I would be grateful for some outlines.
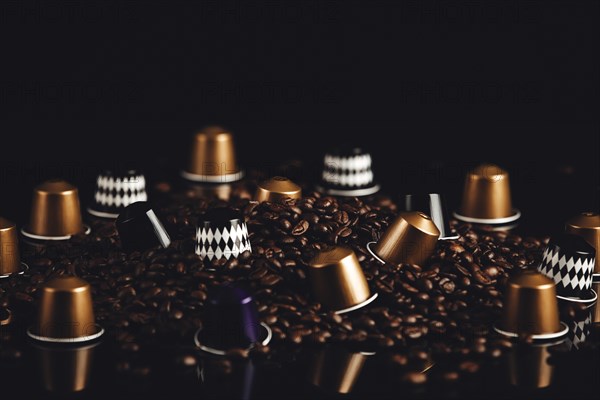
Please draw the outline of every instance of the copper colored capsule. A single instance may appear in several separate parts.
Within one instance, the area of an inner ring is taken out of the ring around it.
[[[566,223],[566,232],[583,237],[589,244],[595,248],[596,252],[596,258],[594,276],[594,280],[600,280],[600,214],[591,212],[584,212],[569,219]]]
[[[454,213],[455,218],[465,222],[480,224],[496,225],[500,228],[508,229],[513,227],[515,223],[520,217],[521,213],[512,207],[511,193],[509,179],[509,175],[507,171],[493,164],[482,164],[468,173],[465,180],[462,202],[459,211]]]
[[[74,235],[82,233],[89,233],[89,227],[83,227],[78,190],[76,187],[65,181],[61,180],[49,180],[36,187],[34,190],[29,224],[21,232],[26,236],[32,239],[45,240],[68,240]]]
[[[376,298],[377,294],[372,295],[359,262],[355,254],[351,249],[344,247],[334,247],[320,251],[310,262],[309,274],[315,299],[325,307],[338,313],[349,312],[364,307]]]
[[[309,370],[309,382],[323,390],[323,391],[344,394],[352,392],[355,384],[359,378],[365,364],[369,356],[374,353],[352,352],[340,347],[325,347],[315,354],[312,360]]]
[[[367,245],[368,249],[374,257],[383,263],[387,262],[395,264],[405,263],[406,264],[415,264],[422,265],[432,255],[440,235],[439,230],[429,216],[421,212],[403,212],[396,219],[388,228],[377,243],[372,242]]]
[[[99,337],[103,334],[104,330],[96,324],[90,286],[87,282],[79,278],[70,276],[63,276],[46,283],[42,288],[37,320],[36,324],[28,331],[29,336],[38,341],[61,343],[74,343],[90,341]]]
[[[508,280],[505,296],[504,314],[499,324],[495,326],[495,330],[499,333],[509,337],[517,337],[521,335],[529,335],[535,340],[556,339],[562,337],[568,332],[568,328],[565,324],[560,322],[555,285],[553,281],[540,273],[532,271],[526,271]]]
[[[4,326],[10,324],[12,320],[12,314],[10,310],[6,308],[2,307],[0,309],[0,326]]]
[[[49,392],[64,394],[83,391],[88,385],[90,381],[93,363],[95,348],[99,343],[90,345],[73,347],[34,346],[37,354],[39,368],[43,386]]]
[[[18,241],[18,235],[16,225],[12,222],[0,217],[0,278],[4,278],[14,274],[22,273],[26,270],[27,266],[20,261],[20,257]]]
[[[592,307],[592,323],[596,324],[600,323],[600,307],[598,306],[598,302],[596,302]],[[600,281],[595,281],[592,286],[593,290],[597,293],[600,291]]]
[[[244,173],[239,166],[237,162],[234,144],[233,135],[222,127],[214,126],[209,126],[197,133],[194,137],[191,147],[191,154],[189,163],[186,169],[182,173],[183,178],[193,182],[212,183],[224,183],[238,181],[243,177]]]
[[[554,374],[554,366],[549,362],[550,354],[549,349],[552,345],[537,345],[533,346],[520,345],[512,348],[508,356],[509,381],[513,385],[525,389],[542,389],[551,385]]]
[[[279,176],[276,176],[266,181],[262,182],[258,185],[255,198],[259,202],[263,202],[267,201],[272,202],[277,202],[287,198],[298,199],[302,197],[302,192],[300,186],[299,186],[287,178]]]

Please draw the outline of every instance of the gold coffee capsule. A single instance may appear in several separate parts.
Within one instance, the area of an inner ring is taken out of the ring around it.
[[[396,219],[388,228],[377,243],[372,242],[367,245],[368,249],[374,257],[383,263],[387,262],[395,264],[405,263],[406,264],[416,264],[421,265],[432,255],[440,235],[440,232],[429,216],[421,212],[403,212]]]
[[[482,164],[468,173],[465,180],[462,202],[459,211],[454,213],[454,216],[461,221],[480,224],[502,225],[514,222],[520,218],[520,212],[512,207],[511,193],[508,172],[501,168],[493,164]]]
[[[36,325],[28,331],[29,336],[36,340],[45,342],[68,343],[73,343],[89,341],[98,338],[103,334],[104,330],[96,324],[90,286],[87,282],[79,278],[70,276],[63,276],[55,279],[45,284],[41,290],[41,297]]]
[[[344,247],[334,247],[321,251],[311,260],[309,274],[315,298],[325,307],[338,313],[344,313],[358,309],[370,303],[376,298],[377,294],[371,296],[370,290],[356,255],[351,249]]]
[[[34,190],[29,224],[21,232],[29,238],[41,240],[66,240],[70,239],[72,235],[84,233],[84,226],[82,220],[78,191],[76,187],[65,181],[61,180],[49,180],[36,187]],[[86,227],[87,233],[90,229]]]
[[[494,329],[499,333],[511,337],[517,337],[521,335],[529,335],[535,340],[554,339],[564,336],[568,331],[568,327],[559,321],[559,313],[555,285],[553,281],[540,273],[532,271],[526,271],[508,280],[505,296],[504,314],[500,323]]]
[[[570,219],[566,223],[566,232],[580,236],[586,240],[596,251],[596,258],[594,275],[600,275],[600,214],[589,212],[584,212]]]
[[[5,326],[10,324],[12,320],[12,314],[10,310],[6,308],[2,307],[1,309],[0,307],[0,326]]]
[[[182,177],[190,181],[209,183],[222,183],[233,182],[241,179],[244,174],[237,163],[233,137],[231,133],[220,127],[215,126],[205,128],[195,135],[191,148],[191,156],[187,169],[182,172]]]
[[[339,347],[325,347],[318,352],[313,358],[309,370],[309,382],[325,391],[346,394],[351,392],[363,369],[364,365],[371,353],[351,352],[346,349]]]
[[[98,344],[93,345],[63,348],[65,347],[35,346],[38,359],[40,373],[44,389],[50,392],[67,394],[66,393],[80,392],[85,389],[89,384],[91,375],[95,348]]]
[[[25,264],[21,263],[18,242],[18,237],[16,225],[12,222],[0,217],[0,279],[18,273],[23,273],[26,268]]]
[[[287,198],[298,199],[302,197],[301,187],[296,184],[287,178],[278,176],[276,176],[266,181],[262,182],[258,185],[256,196],[256,201],[261,202],[267,201],[272,202],[277,202]]]
[[[549,345],[538,346],[525,345],[521,346],[516,346],[512,348],[508,356],[509,378],[512,385],[522,388],[529,389],[540,389],[550,386],[553,377],[554,367],[548,361],[550,354],[548,350],[551,346]]]

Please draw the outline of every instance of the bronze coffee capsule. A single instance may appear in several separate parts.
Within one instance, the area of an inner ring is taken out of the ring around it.
[[[180,173],[184,179],[195,182],[204,183],[226,183],[240,180],[245,175],[237,163],[233,137],[231,133],[221,127],[215,126],[210,126],[205,128],[195,135],[193,141],[191,148],[191,155],[189,163],[186,169]]]
[[[2,307],[0,307],[0,326],[5,326],[10,324],[12,320],[12,314],[10,310],[6,308]]]
[[[597,302],[592,305],[592,323],[596,324],[600,323],[600,307],[598,306],[598,302]],[[597,293],[600,291],[600,281],[594,281],[592,285],[593,290]]]
[[[367,359],[375,353],[357,352],[351,352],[345,348],[328,346],[317,352],[313,358],[309,370],[309,382],[327,392],[331,392],[345,394],[352,392],[356,382],[359,378]]]
[[[372,295],[357,257],[351,249],[345,247],[337,246],[319,252],[310,262],[309,274],[315,299],[326,308],[334,311],[339,314],[352,311],[363,307],[370,303],[376,298],[377,294]]]
[[[49,180],[36,187],[34,190],[29,224],[21,230],[24,235],[29,238],[39,240],[68,240],[74,235],[82,233],[89,233],[90,228],[83,225],[77,188],[66,181],[60,180]]]
[[[298,199],[302,197],[302,192],[300,186],[299,186],[287,178],[279,176],[276,176],[259,184],[255,196],[255,200],[259,202],[278,202],[287,198]]]
[[[104,331],[95,321],[90,285],[85,281],[79,278],[71,276],[63,276],[46,283],[41,289],[41,297],[36,324],[28,331],[28,335],[33,339],[44,342],[65,343],[76,343],[94,340],[102,335]]]
[[[553,345],[519,345],[513,347],[510,351],[508,357],[508,370],[510,383],[515,386],[526,389],[542,389],[551,385],[554,373],[554,366],[549,362],[550,354],[549,349]]]
[[[388,262],[394,264],[400,264],[400,263],[421,265],[432,255],[440,235],[440,231],[429,216],[421,212],[403,212],[396,219],[388,228],[377,243],[371,242],[367,244],[367,248],[372,255],[378,260],[383,263]]]
[[[16,274],[22,274],[27,269],[27,265],[21,262],[19,250],[17,229],[14,223],[1,217],[0,218],[0,278],[4,278]]]
[[[516,226],[516,222],[522,214],[512,206],[511,194],[508,172],[501,168],[493,164],[482,164],[468,173],[465,180],[462,202],[459,211],[454,213],[454,216],[461,221],[478,224],[493,225],[500,229],[509,229]]]
[[[584,212],[574,217],[573,217],[566,222],[566,232],[583,237],[596,251],[595,261],[594,280],[600,280],[600,214],[591,212]]]
[[[560,321],[556,293],[556,287],[553,281],[540,273],[532,271],[527,271],[513,277],[508,281],[505,293],[504,312],[502,319],[494,328],[498,333],[510,337],[517,337],[521,335],[528,335],[535,340],[557,339],[564,336],[568,331],[568,326]]]
[[[37,354],[38,366],[44,389],[50,392],[64,394],[84,391],[90,382],[95,348],[99,344],[97,343],[90,345],[73,347],[39,346],[34,346]]]

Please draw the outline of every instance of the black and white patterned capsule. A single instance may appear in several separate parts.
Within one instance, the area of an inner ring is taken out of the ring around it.
[[[120,173],[107,170],[101,173],[97,176],[93,199],[87,211],[92,215],[103,218],[117,218],[122,211],[129,205],[133,203],[147,201],[146,182],[144,175],[136,170],[130,170]]]
[[[203,259],[214,260],[236,258],[242,253],[246,251],[251,251],[251,246],[248,234],[248,229],[241,213],[234,209],[226,207],[209,209],[200,219],[197,228],[196,237],[197,241],[196,248],[196,253]]]
[[[318,190],[327,194],[337,196],[365,196],[373,194],[379,191],[380,185],[375,182],[372,166],[372,157],[369,153],[360,148],[351,148],[349,149],[339,149],[327,153],[324,157],[321,178],[321,182],[317,187]]]
[[[538,267],[538,271],[553,280],[556,285],[557,297],[563,300],[582,303],[592,303],[597,299],[597,295],[592,288],[592,282],[595,263],[595,249],[582,238],[572,234],[561,234],[551,238],[542,256],[542,260]]]

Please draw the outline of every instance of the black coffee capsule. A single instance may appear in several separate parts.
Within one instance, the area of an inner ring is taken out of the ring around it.
[[[122,246],[126,250],[145,250],[159,245],[167,249],[171,242],[169,235],[153,210],[147,202],[136,202],[126,207],[116,220],[116,227],[120,237]]]

